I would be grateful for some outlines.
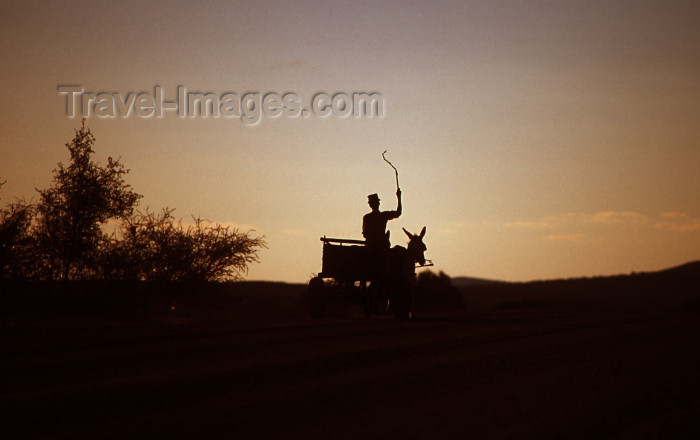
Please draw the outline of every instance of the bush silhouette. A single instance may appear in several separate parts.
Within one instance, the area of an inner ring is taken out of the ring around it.
[[[92,160],[95,139],[83,121],[72,142],[66,144],[71,160],[66,167],[60,162],[54,172],[53,186],[45,190],[38,190],[41,200],[34,205],[19,201],[0,210],[0,279],[69,280],[107,279],[114,280],[205,281],[238,280],[245,274],[249,263],[258,262],[257,249],[266,247],[263,237],[257,237],[199,218],[193,218],[193,224],[186,226],[174,220],[173,209],[166,208],[159,214],[135,211],[135,207],[142,196],[134,192],[123,178],[130,172],[118,161],[110,157],[104,166]],[[117,220],[118,229],[108,236],[103,229],[106,222]]]
[[[127,217],[131,214],[141,195],[134,193],[124,179],[124,175],[129,172],[119,161],[109,158],[107,164],[103,166],[92,160],[94,137],[83,121],[81,127],[76,133],[72,142],[65,144],[71,155],[70,165],[65,166],[60,162],[54,172],[53,187],[39,191],[41,199],[37,206],[36,227],[35,233],[42,260],[40,268],[43,272],[40,276],[46,279],[83,279],[95,277],[95,262],[99,260],[97,253],[100,243],[104,237],[102,227],[108,220]]]
[[[429,270],[418,273],[416,283],[414,294],[414,306],[416,311],[427,312],[442,311],[465,310],[465,305],[460,290],[456,287],[452,285],[452,280],[448,275],[441,271],[437,274]]]
[[[193,217],[194,224],[185,226],[180,222],[175,223],[172,209],[164,208],[159,215],[151,212],[138,213],[124,220],[119,230],[106,245],[104,250],[103,269],[105,278],[149,280],[196,281],[214,281],[237,280],[247,271],[247,264],[258,261],[257,249],[266,245],[261,237],[251,237],[246,233]]]
[[[22,201],[17,201],[0,210],[0,278],[5,279],[16,278],[30,278],[33,271],[33,261],[35,261],[35,253],[34,238],[31,234],[30,227],[35,207]]]

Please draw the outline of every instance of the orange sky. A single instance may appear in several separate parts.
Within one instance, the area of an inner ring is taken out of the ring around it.
[[[261,263],[251,267],[248,278],[304,282],[321,267],[321,235],[359,239],[367,194],[379,192],[384,209],[394,209],[394,173],[380,157],[383,150],[399,170],[405,215],[389,224],[395,244],[404,244],[402,226],[415,232],[427,225],[427,256],[448,274],[517,280],[619,273],[664,268],[700,258],[700,172],[700,29],[700,4],[694,1],[440,2],[439,6],[426,2],[352,2],[217,2],[197,5],[149,2],[63,2],[57,6],[36,2],[14,2],[4,7],[1,18],[2,81],[0,179],[8,181],[0,192],[4,204],[18,197],[38,199],[34,189],[48,187],[56,162],[69,160],[64,147],[81,121],[67,117],[59,85],[79,85],[87,91],[121,94],[151,92],[158,86],[173,100],[180,85],[201,93],[294,92],[308,106],[316,92],[380,92],[386,104],[383,118],[296,117],[264,118],[252,127],[234,118],[179,118],[174,112],[163,117],[87,118],[96,140],[97,159],[118,156],[131,171],[128,180],[150,208],[173,207],[186,222],[192,213],[214,221],[253,229],[266,236],[270,248],[261,252]]]

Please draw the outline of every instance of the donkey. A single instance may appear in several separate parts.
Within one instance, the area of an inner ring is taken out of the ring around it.
[[[411,274],[415,274],[415,264],[416,262],[421,266],[425,265],[426,261],[424,253],[427,249],[426,245],[422,241],[426,231],[426,227],[424,226],[419,234],[417,235],[412,234],[404,228],[402,228],[405,233],[408,237],[409,241],[405,256],[405,260],[410,262],[411,270]]]
[[[413,292],[415,281],[415,274],[416,262],[421,266],[425,265],[426,261],[424,253],[427,249],[426,245],[422,241],[426,231],[426,227],[423,227],[420,233],[416,235],[411,233],[404,228],[403,230],[409,239],[407,247],[399,246],[394,246],[390,252],[389,264],[387,282],[392,308],[396,317],[402,319],[411,319],[413,316]]]
[[[404,228],[402,228],[409,239],[407,247],[399,246],[394,246],[390,251],[388,276],[395,278],[399,277],[404,278],[409,278],[415,275],[415,264],[417,263],[421,266],[425,265],[426,261],[424,254],[427,248],[422,240],[427,230],[424,226],[420,233],[416,235],[411,233]]]

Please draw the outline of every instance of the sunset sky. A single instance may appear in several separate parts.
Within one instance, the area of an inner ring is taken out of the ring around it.
[[[56,163],[70,160],[66,147],[81,119],[66,116],[66,96],[58,93],[58,86],[80,86],[86,92],[126,95],[162,88],[166,100],[175,100],[180,85],[193,92],[296,94],[308,110],[316,93],[380,93],[384,100],[384,117],[265,116],[254,126],[235,118],[179,117],[174,111],[159,117],[89,117],[85,122],[96,138],[96,158],[118,157],[131,171],[126,180],[143,196],[139,209],[171,207],[185,223],[194,215],[266,236],[269,248],[260,252],[261,263],[251,266],[247,279],[304,282],[321,269],[321,236],[359,238],[369,193],[379,192],[383,209],[395,209],[394,171],[381,159],[383,150],[398,169],[405,214],[389,224],[394,244],[406,244],[401,227],[417,232],[426,225],[427,257],[448,274],[518,281],[663,269],[700,258],[700,1],[486,1],[442,2],[245,2],[223,1],[199,2],[3,2],[0,27],[2,98],[0,109],[0,173],[2,206],[18,197],[37,200],[36,188],[48,188]]]

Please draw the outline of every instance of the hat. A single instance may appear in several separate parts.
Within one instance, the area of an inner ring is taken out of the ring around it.
[[[376,194],[371,194],[367,196],[369,202],[375,201],[379,202],[380,200],[378,196],[378,194],[374,193]]]

